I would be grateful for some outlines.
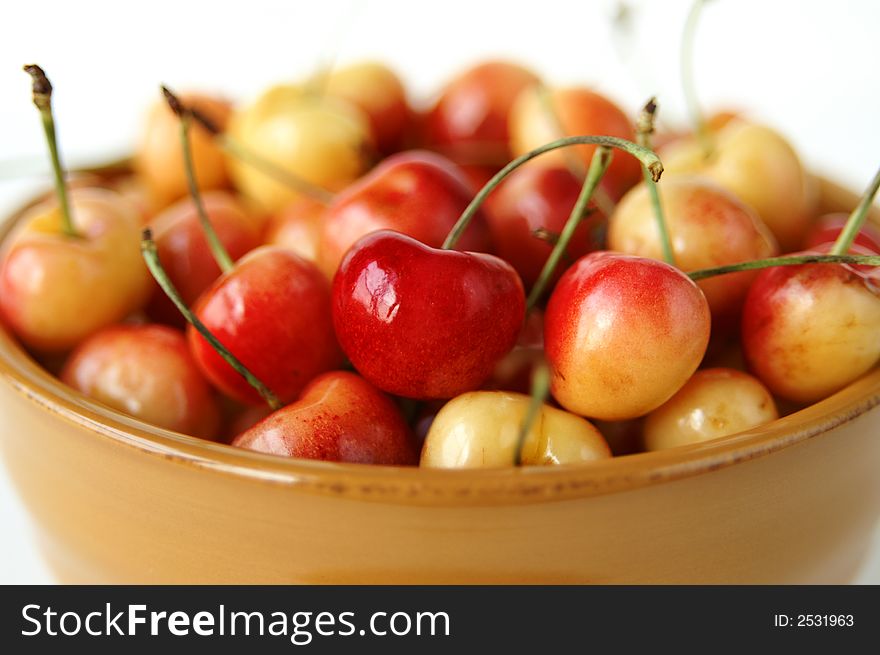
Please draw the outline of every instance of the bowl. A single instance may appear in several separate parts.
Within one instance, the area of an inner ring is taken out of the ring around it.
[[[207,442],[149,426],[82,397],[41,368],[6,331],[0,330],[0,445],[8,471],[35,523],[35,540],[59,581],[70,583],[839,583],[850,581],[867,549],[880,508],[880,409],[880,370],[876,369],[830,398],[759,428],[707,443],[576,466],[476,471],[421,470],[284,459]],[[820,180],[824,211],[850,209],[857,201],[855,194]],[[5,238],[20,211],[0,229]]]

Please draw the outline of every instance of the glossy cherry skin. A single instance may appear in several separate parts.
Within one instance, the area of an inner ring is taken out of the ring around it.
[[[418,445],[395,404],[386,396],[359,376],[349,372],[333,371],[319,376],[304,390],[299,400],[275,412],[236,438],[232,445],[265,453],[291,457],[340,462],[386,465],[415,465],[418,461]]]
[[[521,93],[511,110],[510,123],[511,149],[516,156],[565,136],[584,135],[600,135],[620,137],[631,141],[635,139],[633,120],[608,98],[587,88],[576,87],[552,90],[549,97],[553,113],[540,95],[539,87],[533,87]],[[639,160],[620,152],[616,152],[602,180],[602,187],[615,199],[620,198],[626,191],[640,180],[642,175]],[[594,145],[580,145],[550,152],[540,157],[541,162],[565,166],[570,165],[571,157],[576,157],[585,172],[596,149]]]
[[[545,348],[551,371],[551,389],[555,398],[565,409],[584,416],[607,420],[625,420],[643,415],[661,405],[680,388],[697,368],[706,350],[710,332],[710,311],[703,292],[681,271],[659,261],[607,252],[588,254],[574,264],[561,278],[548,303],[545,315]]]
[[[326,211],[319,252],[322,270],[331,278],[346,252],[360,238],[374,231],[387,229],[406,234],[432,247],[439,247],[474,195],[471,185],[454,164],[442,156],[425,151],[410,151],[389,157],[369,173],[337,196]],[[484,216],[480,212],[457,245],[460,250],[486,251],[489,247],[489,238]]]
[[[510,159],[508,121],[511,106],[522,91],[538,82],[535,74],[519,65],[502,61],[487,61],[464,72],[445,86],[437,102],[424,119],[425,142],[456,159],[503,165]]]
[[[0,313],[4,322],[26,346],[43,353],[67,351],[101,328],[118,322],[133,312],[141,309],[149,296],[151,285],[150,275],[140,255],[140,218],[135,207],[118,194],[107,189],[79,188],[70,191],[71,214],[79,237],[68,237],[61,233],[61,219],[57,201],[52,199],[34,206],[23,215],[15,229],[5,240],[0,251]]]
[[[523,322],[525,301],[523,287],[514,269],[501,260],[490,255],[434,249],[402,234],[384,231],[366,236],[350,250],[333,281],[333,321],[340,344],[356,369],[369,381],[384,391],[409,398],[422,399],[450,398],[466,391],[477,389],[491,374],[495,365],[515,344]]]
[[[283,402],[292,401],[315,376],[340,366],[342,358],[333,333],[330,312],[330,291],[328,281],[311,263],[284,249],[266,246],[253,251],[239,261],[233,270],[219,278],[199,300],[194,309],[197,316],[228,350],[234,355]],[[242,376],[235,372],[194,328],[189,327],[188,338],[195,358],[207,378],[224,393],[240,401],[255,404],[263,402],[261,398]]]
[[[202,228],[195,205],[191,199],[185,199],[176,203],[154,217],[150,222],[159,257],[163,267],[186,304],[190,307],[222,273],[215,261]],[[262,221],[248,213],[232,193],[221,191],[210,191],[202,194],[202,201],[207,215],[221,242],[234,261],[261,245]],[[149,315],[159,321],[182,327],[186,322],[157,284],[148,308]]]
[[[821,216],[812,227],[805,241],[804,248],[809,249],[825,244],[835,242],[842,231],[849,217],[847,213],[834,213]],[[880,228],[867,221],[860,229],[854,240],[854,243],[876,253],[880,253]]]
[[[211,389],[193,360],[183,333],[166,325],[113,325],[98,332],[84,342],[71,354],[61,374],[62,381],[92,398],[153,425],[194,436],[210,439],[215,438],[219,425],[219,411]]]
[[[554,166],[526,166],[516,170],[488,198],[485,210],[496,254],[511,264],[520,275],[526,287],[531,287],[537,279],[553,248],[552,244],[534,235],[535,230],[542,229],[557,235],[562,231],[577,200],[582,184],[567,168]],[[569,263],[602,246],[599,228],[604,217],[597,212],[584,220],[577,229],[566,251]],[[555,280],[564,272],[564,265],[557,269]]]
[[[145,183],[156,206],[161,207],[188,195],[188,187],[180,138],[180,121],[163,99],[155,103],[151,108],[146,119],[134,160],[134,167],[140,180]],[[202,126],[193,123],[189,135],[196,178],[201,190],[225,188],[230,184],[224,153],[212,136]],[[215,123],[220,129],[224,129],[231,113],[231,104],[208,95],[187,93],[181,96],[181,101],[187,106],[195,108]]]
[[[861,269],[843,265],[814,264],[770,268],[762,271],[751,287],[743,309],[741,336],[748,367],[774,394],[795,402],[814,402],[834,393],[872,368],[880,358],[880,301],[876,269]],[[869,250],[854,245],[851,252],[858,254],[872,254]]]

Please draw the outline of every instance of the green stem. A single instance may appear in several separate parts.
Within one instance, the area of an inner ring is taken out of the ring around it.
[[[53,173],[55,190],[59,204],[61,216],[61,232],[68,237],[80,237],[73,223],[64,171],[60,158],[51,101],[52,91],[52,86],[42,69],[36,65],[27,65],[22,69],[31,76],[33,81],[32,90],[34,104],[38,108],[50,155]]]
[[[220,239],[209,218],[203,204],[196,177],[189,136],[190,116],[185,113],[180,116],[180,133],[186,176],[190,194],[197,211],[199,219],[213,257],[220,268],[224,273],[233,270],[234,262]]]
[[[442,245],[442,249],[453,249],[456,244],[487,197],[511,172],[532,159],[553,150],[574,145],[594,145],[620,149],[639,159],[648,169],[654,181],[659,180],[663,170],[662,163],[655,153],[632,142],[616,137],[586,135],[565,137],[544,145],[520,156],[510,162],[491,178],[477,194],[461,215]]]
[[[694,78],[694,46],[699,17],[705,0],[694,0],[686,20],[682,38],[681,55],[681,74],[684,94],[689,114],[698,140],[703,150],[704,156],[708,158],[712,154],[713,146],[705,118],[699,105]]]
[[[612,155],[611,149],[606,146],[601,146],[595,152],[579,195],[558,239],[537,280],[530,291],[526,305],[527,311],[531,311],[540,299],[544,292],[568,246],[576,230],[586,213],[587,206],[595,190],[598,186],[611,161]]]
[[[835,242],[829,254],[840,255],[847,253],[866,220],[874,199],[880,187],[880,169],[878,169],[868,188],[858,204],[849,217],[843,229]]]
[[[830,255],[813,254],[807,255],[784,256],[772,258],[755,260],[694,271],[686,274],[693,280],[697,281],[716,276],[748,270],[754,270],[778,266],[789,266],[809,264],[842,264],[880,266],[880,255]]]
[[[141,247],[142,255],[153,277],[168,297],[174,304],[184,317],[208,342],[226,362],[248,382],[261,396],[273,411],[280,409],[282,405],[275,395],[252,373],[223,345],[185,304],[161,264],[151,231],[147,228],[143,233]]]
[[[550,375],[549,368],[546,362],[541,362],[534,370],[532,381],[530,402],[526,414],[520,427],[514,458],[514,466],[522,466],[522,452],[529,433],[541,409],[549,394],[550,386]]]
[[[664,261],[671,265],[675,266],[675,259],[673,247],[657,186],[644,164],[642,168],[644,179],[652,206],[657,226]],[[637,144],[650,150],[652,147],[652,137],[657,106],[655,98],[651,98],[646,104],[640,114],[637,123]]]

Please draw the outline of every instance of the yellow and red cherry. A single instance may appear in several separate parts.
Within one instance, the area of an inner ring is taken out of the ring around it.
[[[359,177],[368,167],[374,149],[369,121],[361,111],[349,103],[325,94],[317,95],[295,86],[276,86],[263,93],[254,103],[235,112],[229,122],[228,134],[238,149],[227,159],[236,188],[261,209],[268,212],[278,211],[295,199],[304,196],[304,191],[285,183],[265,170],[265,166],[254,165],[254,156],[307,185],[331,192],[340,190]],[[242,159],[242,150],[253,154]]]
[[[581,258],[562,276],[549,300],[545,315],[545,348],[552,375],[551,386],[552,394],[562,407],[579,415],[606,420],[625,420],[643,415],[657,408],[672,396],[696,370],[706,350],[710,332],[710,311],[704,294],[683,272],[661,261],[607,252],[597,252]]]
[[[150,109],[144,124],[133,162],[134,170],[147,187],[153,206],[161,208],[188,195],[187,179],[179,144],[179,120],[165,102],[158,101]],[[211,134],[200,125],[191,131],[192,155],[200,190],[221,189],[229,186],[230,180],[224,153]],[[232,111],[230,103],[208,95],[192,93],[182,93],[180,99],[185,105],[197,110],[220,129],[225,129]]]
[[[697,371],[675,395],[645,418],[643,435],[645,448],[650,451],[703,442],[738,433],[770,422],[779,417],[773,397],[765,386],[753,376],[733,369],[712,368]]]
[[[149,221],[160,258],[167,274],[187,305],[192,305],[221,274],[221,269],[215,260],[201,224],[197,207],[192,199],[183,199],[161,212]],[[233,262],[262,244],[262,220],[250,214],[235,196],[225,191],[211,191],[200,195],[205,211],[224,248]],[[148,307],[148,312],[154,319],[173,325],[183,325],[183,319],[173,304],[157,286]]]
[[[448,83],[443,89],[437,102],[423,119],[424,138],[426,145],[442,152],[456,161],[503,166],[511,157],[509,145],[510,137],[508,125],[511,106],[523,90],[539,82],[536,75],[520,65],[504,61],[487,61],[470,68]]]
[[[735,195],[755,210],[776,238],[783,252],[788,252],[800,246],[815,214],[817,197],[814,183],[805,170],[796,152],[784,137],[771,128],[733,118],[714,134],[711,153],[707,157],[703,147],[696,139],[686,139],[670,144],[661,151],[662,159],[667,173],[694,173],[706,176]]]
[[[328,95],[340,98],[358,107],[368,118],[376,146],[380,153],[387,155],[402,149],[411,134],[412,128],[412,111],[407,100],[405,87],[398,75],[385,64],[372,61],[366,61],[334,69],[328,73],[324,90]]]
[[[540,235],[558,235],[562,230],[579,196],[582,184],[569,169],[552,165],[524,166],[514,172],[488,197],[484,211],[488,222],[495,253],[510,263],[520,275],[525,286],[529,288],[536,282],[553,248],[553,243]],[[566,249],[566,258],[569,263],[603,246],[601,229],[605,217],[593,206],[592,215],[578,226]],[[564,271],[560,268],[556,274],[555,279]]]
[[[732,194],[706,178],[695,176],[664,176],[663,182],[657,185],[676,265],[685,272],[745,261],[768,258],[777,254],[777,246],[773,236],[754,211]],[[659,260],[663,258],[663,248],[648,190],[644,184],[640,184],[627,193],[617,205],[608,223],[608,246],[610,250]],[[738,319],[742,303],[756,272],[744,271],[704,280],[698,283],[705,294],[712,312],[713,322],[716,327]]]
[[[29,66],[25,69],[34,77],[34,100],[41,114],[52,161],[57,197],[34,206],[21,217],[17,226],[4,242],[0,256],[0,313],[4,322],[26,346],[40,352],[64,352],[101,328],[117,322],[144,305],[150,290],[149,273],[137,253],[141,221],[136,208],[115,192],[98,188],[78,188],[68,193],[58,152],[51,106],[51,86],[39,66]]]
[[[355,244],[345,257],[333,281],[333,323],[341,346],[356,369],[371,383],[386,392],[413,399],[444,399],[477,389],[490,376],[495,366],[515,345],[524,319],[525,299],[522,284],[514,269],[504,261],[487,254],[435,249],[405,235],[389,231],[381,231],[366,236]]]
[[[210,387],[193,360],[183,333],[170,327],[153,324],[112,326],[95,333],[73,351],[60,376],[65,383],[97,401],[149,423],[173,431],[208,439],[215,438],[219,427],[219,411]]]
[[[357,375],[349,372],[334,371],[323,374],[311,382],[298,400],[273,413],[234,439],[233,445],[268,454],[328,461],[384,465],[415,465],[418,461],[418,445],[397,407],[392,400]]]
[[[880,341],[877,336],[880,325],[880,301],[876,268],[865,270],[856,266],[832,264],[805,264],[765,269],[754,281],[744,304],[741,331],[741,336],[748,367],[774,394],[791,401],[807,403],[820,400],[839,390],[872,368],[880,358]],[[852,254],[877,254],[868,249],[854,244],[848,251]]]
[[[445,157],[426,151],[410,151],[390,156],[368,174],[336,196],[324,215],[319,253],[321,268],[330,278],[335,273],[344,255],[359,238],[379,230],[393,230],[412,237],[431,247],[439,247],[473,197],[471,186],[455,165]],[[489,249],[490,238],[484,216],[480,214],[470,225],[458,245],[461,250],[484,251]]]
[[[595,134],[617,137],[632,141],[636,137],[632,120],[618,106],[605,96],[585,88],[578,87],[559,89],[550,91],[536,85],[526,90],[520,95],[511,109],[510,122],[511,149],[514,155],[519,155],[564,136]],[[642,178],[639,162],[634,158],[621,156],[613,159],[601,185],[613,199],[617,199]],[[553,163],[559,166],[571,166],[572,156],[585,171],[595,153],[597,146],[587,144],[545,155],[541,159],[542,163]]]
[[[563,465],[611,458],[611,452],[605,440],[597,429],[584,418],[545,404],[540,406],[538,417],[531,424],[518,454],[519,434],[530,405],[529,395],[498,391],[477,391],[460,395],[449,402],[440,410],[430,427],[422,450],[420,466],[434,468],[487,468],[512,466],[518,461],[523,465]]]

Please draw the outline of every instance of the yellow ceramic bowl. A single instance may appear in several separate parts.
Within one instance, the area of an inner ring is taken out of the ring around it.
[[[791,583],[848,582],[867,547],[880,507],[880,370],[876,370],[829,399],[759,429],[704,444],[573,467],[480,471],[445,471],[342,465],[276,458],[194,439],[147,426],[88,400],[65,387],[33,362],[9,335],[0,330],[0,418],[2,448],[9,471],[36,522],[39,545],[61,581],[81,583]],[[851,208],[853,196],[825,184],[825,209]]]

